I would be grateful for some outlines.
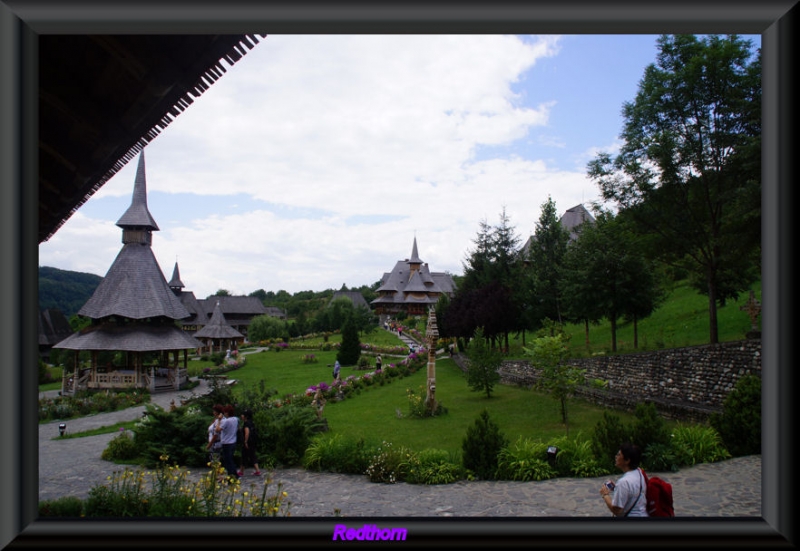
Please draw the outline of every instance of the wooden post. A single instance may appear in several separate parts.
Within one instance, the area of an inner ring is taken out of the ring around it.
[[[429,307],[428,321],[427,324],[426,337],[428,352],[427,377],[427,391],[425,403],[425,407],[428,414],[431,415],[435,413],[437,408],[437,403],[435,397],[435,361],[436,347],[438,339],[438,331],[435,310],[433,307]]]

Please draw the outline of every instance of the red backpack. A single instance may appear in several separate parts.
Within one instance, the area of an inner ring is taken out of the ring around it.
[[[646,507],[647,512],[650,517],[674,517],[672,485],[657,476],[648,477],[642,469],[646,486],[646,491],[645,495],[647,500]]]

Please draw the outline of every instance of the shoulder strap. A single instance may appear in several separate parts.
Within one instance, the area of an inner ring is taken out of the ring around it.
[[[639,467],[638,471],[640,475],[640,490],[639,494],[634,502],[629,509],[625,512],[624,516],[627,517],[632,510],[636,505],[641,497],[643,492],[645,483],[644,484],[643,472]]]

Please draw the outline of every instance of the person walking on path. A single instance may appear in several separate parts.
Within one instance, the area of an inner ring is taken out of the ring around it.
[[[212,463],[221,460],[221,456],[222,446],[220,437],[222,421],[224,417],[223,411],[223,407],[220,403],[213,406],[212,410],[214,414],[214,419],[208,428],[208,440],[207,449],[209,453],[209,459]]]
[[[228,474],[235,479],[239,478],[234,459],[234,454],[237,442],[238,419],[234,414],[234,409],[232,405],[228,404],[223,409],[224,417],[222,423],[220,435],[220,439],[222,443],[222,464]]]
[[[376,373],[381,373],[382,371],[382,359],[379,353],[376,358]]]
[[[257,476],[261,475],[260,470],[256,456],[257,438],[257,434],[253,418],[253,414],[251,410],[245,409],[241,415],[243,426],[243,437],[241,455],[241,468],[237,474],[241,477],[245,475],[245,469],[250,466],[254,468],[253,476]]]
[[[600,489],[601,496],[606,505],[615,517],[625,516],[636,517],[647,517],[646,502],[646,484],[642,473],[639,468],[639,464],[641,457],[641,451],[635,444],[623,443],[620,447],[615,457],[615,465],[625,474],[614,484],[609,481],[603,484]]]
[[[338,360],[336,360],[334,365],[333,372],[333,377],[334,381],[338,380],[339,379],[341,366]]]

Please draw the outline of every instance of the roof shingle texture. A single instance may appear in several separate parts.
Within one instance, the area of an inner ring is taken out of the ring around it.
[[[228,324],[220,306],[220,302],[217,302],[209,322],[202,328],[195,332],[194,336],[198,338],[213,338],[217,339],[224,338],[243,338],[242,334]]]
[[[171,326],[156,326],[141,324],[127,325],[105,324],[101,326],[96,326],[87,331],[75,333],[57,344],[54,348],[80,350],[120,350],[140,352],[168,350],[197,349],[204,344],[177,327]]]
[[[96,319],[112,316],[119,316],[134,319],[142,319],[163,316],[178,320],[191,316],[187,310],[169,287],[160,269],[150,246],[138,243],[130,243],[124,245],[106,275],[100,283],[92,296],[80,310],[78,314]]]

